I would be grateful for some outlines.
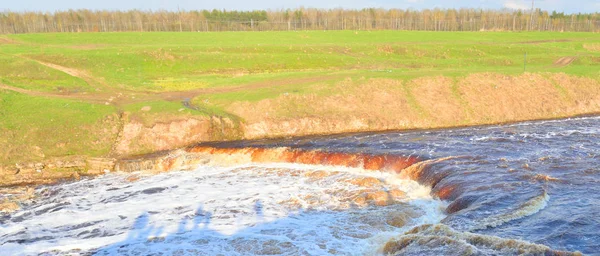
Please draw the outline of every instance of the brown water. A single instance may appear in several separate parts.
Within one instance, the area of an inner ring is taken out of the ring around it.
[[[411,255],[467,254],[484,255],[512,254],[557,255],[578,251],[588,255],[600,252],[600,186],[600,118],[590,118],[447,130],[345,135],[287,140],[272,140],[205,145],[187,149],[191,153],[221,156],[220,162],[240,162],[226,167],[204,164],[189,172],[173,172],[149,176],[140,173],[134,178],[119,174],[38,189],[39,197],[21,210],[0,219],[0,250],[16,255],[82,253],[112,254],[245,255],[249,254],[302,255],[354,255],[392,253]]]
[[[442,224],[457,232],[469,232],[502,238],[523,240],[533,244],[545,245],[557,250],[578,251],[587,254],[596,254],[600,252],[600,218],[597,214],[600,210],[600,137],[600,117],[553,121],[529,122],[511,125],[417,132],[344,135],[283,141],[265,141],[240,143],[226,146],[253,147],[288,147],[300,149],[339,152],[352,155],[407,156],[430,160],[415,164],[400,173],[431,188],[433,197],[449,202]],[[419,251],[419,246],[412,245],[409,250]]]

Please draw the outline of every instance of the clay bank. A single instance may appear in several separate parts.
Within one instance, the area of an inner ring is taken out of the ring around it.
[[[227,114],[207,116],[162,116],[144,112],[126,112],[107,116],[103,121],[85,129],[91,134],[72,138],[84,146],[105,152],[91,156],[70,154],[69,142],[42,146],[40,141],[49,140],[54,138],[41,139],[31,144],[6,143],[7,150],[2,151],[4,161],[0,162],[0,182],[3,186],[23,184],[41,184],[72,177],[100,174],[114,170],[117,160],[133,156],[178,149],[203,142],[290,137],[376,131],[443,128],[504,123],[528,120],[553,119],[600,113],[600,84],[597,80],[563,74],[526,74],[515,76],[486,73],[470,75],[464,78],[436,77],[420,78],[404,82],[390,79],[345,80],[337,84],[338,90],[332,94],[284,95],[271,99],[235,102],[226,107]]]

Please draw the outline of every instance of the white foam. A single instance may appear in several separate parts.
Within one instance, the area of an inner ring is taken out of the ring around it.
[[[479,224],[472,229],[473,230],[485,229],[489,227],[496,227],[504,224],[511,221],[527,217],[537,213],[542,210],[546,207],[549,200],[550,200],[550,196],[544,191],[541,195],[535,197],[524,203],[516,209],[510,209],[510,212],[498,215],[495,215],[482,219]]]
[[[153,251],[172,253],[211,255],[220,253],[230,255],[278,251],[284,254],[375,254],[389,237],[396,236],[411,227],[397,228],[386,224],[383,217],[409,207],[423,214],[412,222],[411,226],[439,222],[443,217],[444,203],[431,198],[429,189],[409,180],[398,179],[393,174],[348,168],[291,164],[265,164],[230,167],[201,167],[191,172],[173,172],[144,177],[134,182],[127,182],[126,175],[109,174],[99,178],[50,187],[37,192],[53,194],[41,197],[38,201],[12,216],[11,220],[0,226],[0,251],[7,255],[26,255],[57,250],[63,252],[71,250],[97,251],[101,254],[125,254],[137,252],[143,254]],[[406,204],[364,208],[348,204],[345,192],[361,188],[341,180],[363,176],[375,177],[385,182],[385,186],[407,192]],[[334,175],[318,179],[312,179],[301,174],[314,170],[337,171]],[[292,200],[301,201],[308,196],[318,198],[297,208],[287,203]]]

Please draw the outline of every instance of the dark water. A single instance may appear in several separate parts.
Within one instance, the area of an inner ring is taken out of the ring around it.
[[[531,122],[500,126],[400,133],[362,134],[299,139],[285,142],[273,141],[245,142],[243,146],[271,147],[278,146],[359,153],[416,155],[432,159],[447,157],[460,157],[433,165],[430,169],[429,179],[425,178],[421,181],[432,186],[434,192],[444,188],[451,188],[452,192],[443,194],[444,199],[454,202],[449,208],[449,215],[441,222],[457,230],[508,238],[525,240],[533,243],[546,245],[554,249],[570,251],[579,251],[585,254],[599,254],[600,247],[600,117],[555,121]]]
[[[404,173],[355,170],[328,166],[276,163],[226,167],[202,165],[192,172],[174,172],[138,177],[132,182],[124,175],[106,175],[98,178],[38,188],[39,196],[16,213],[0,216],[0,255],[36,255],[40,253],[50,255],[144,255],[153,254],[176,255],[238,255],[259,254],[296,255],[375,255],[391,239],[397,239],[397,247],[389,251],[407,255],[510,255],[514,254],[541,255],[557,254],[553,250],[600,254],[600,117],[447,130],[356,134],[283,140],[241,142],[213,145],[223,147],[289,147],[294,149],[379,155],[412,156],[424,160],[407,168],[418,183],[396,177]],[[347,200],[363,190],[344,181],[365,175],[382,180],[382,189],[400,188],[410,196],[407,200],[395,205],[347,208]],[[394,226],[385,224],[397,216],[409,216],[403,225]],[[306,198],[307,206],[291,207],[294,198]],[[316,170],[331,174],[323,177],[304,176]]]

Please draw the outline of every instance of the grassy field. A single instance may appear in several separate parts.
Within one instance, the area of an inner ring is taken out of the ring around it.
[[[397,86],[416,115],[431,115],[423,104],[409,92],[411,82],[424,78],[441,76],[452,81],[461,81],[470,75],[490,73],[515,77],[524,73],[524,58],[527,53],[527,72],[550,78],[556,73],[596,81],[600,80],[600,34],[587,33],[421,32],[374,31],[309,31],[301,32],[147,33],[85,33],[0,35],[0,133],[0,162],[11,163],[23,160],[63,155],[82,155],[101,156],[110,154],[114,143],[118,138],[122,113],[149,126],[157,122],[189,118],[225,117],[239,123],[252,119],[251,109],[266,111],[271,108],[277,109],[268,118],[323,117],[339,113],[330,109],[317,109],[302,104],[320,104],[320,98],[347,93],[362,93],[362,85],[377,86],[373,81],[397,81],[405,87]],[[465,101],[455,84],[450,94],[459,98],[458,103]]]

